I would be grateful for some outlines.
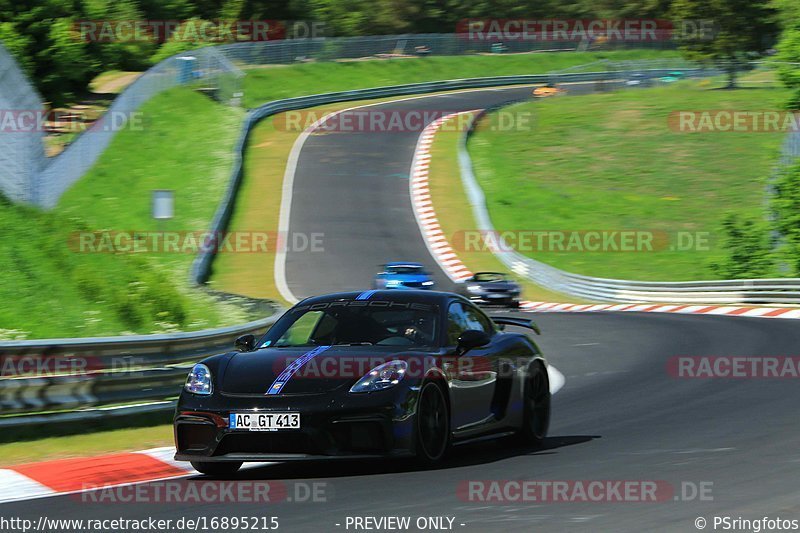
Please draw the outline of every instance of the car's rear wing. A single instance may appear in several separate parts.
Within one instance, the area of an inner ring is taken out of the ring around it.
[[[491,318],[494,323],[500,326],[504,326],[507,325],[521,327],[533,330],[537,335],[541,335],[540,328],[531,320],[520,318],[501,316],[492,316]]]

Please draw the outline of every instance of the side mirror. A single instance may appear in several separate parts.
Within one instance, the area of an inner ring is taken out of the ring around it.
[[[469,351],[469,350],[489,344],[491,340],[489,335],[483,331],[479,330],[465,330],[459,337],[457,341],[457,347],[456,351],[457,355],[462,355]]]
[[[257,341],[255,335],[251,334],[247,334],[241,336],[236,339],[234,343],[234,347],[237,351],[244,352],[249,352],[254,350],[256,346]]]

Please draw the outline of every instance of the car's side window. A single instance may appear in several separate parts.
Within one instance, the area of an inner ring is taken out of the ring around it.
[[[324,344],[330,341],[330,338],[334,333],[339,324],[339,320],[329,313],[324,313],[316,325],[312,334],[311,340],[313,340],[315,344]]]
[[[489,318],[477,309],[470,305],[459,302],[452,302],[448,309],[448,319],[447,342],[447,346],[453,346],[457,344],[458,337],[466,330],[476,330],[483,331],[490,335],[494,334],[495,330]]]
[[[447,334],[447,346],[456,346],[459,337],[463,331],[470,329],[468,326],[468,321],[461,303],[459,302],[452,302],[448,309]]]
[[[467,329],[481,330],[490,335],[494,334],[494,328],[489,318],[483,313],[472,305],[463,305],[464,309],[464,313],[467,318],[468,327]]]

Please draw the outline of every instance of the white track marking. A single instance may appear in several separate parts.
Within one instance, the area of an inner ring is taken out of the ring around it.
[[[554,394],[560,390],[564,386],[566,379],[564,375],[555,367],[549,364],[547,368],[548,374],[551,394]]]
[[[0,503],[44,497],[58,494],[54,490],[31,479],[24,475],[12,470],[0,469]]]

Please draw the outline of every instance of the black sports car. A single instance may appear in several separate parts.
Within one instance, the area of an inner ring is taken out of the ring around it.
[[[490,305],[501,305],[514,308],[519,306],[521,291],[520,285],[506,274],[494,272],[479,272],[458,284],[458,292],[475,303]]]
[[[515,434],[533,446],[544,440],[549,424],[551,394],[546,363],[535,343],[525,334],[503,332],[506,324],[538,330],[531,321],[507,317],[490,318],[465,298],[449,293],[417,290],[397,291],[370,291],[307,298],[285,313],[259,341],[252,334],[237,338],[234,352],[212,356],[193,366],[179,400],[174,421],[177,460],[190,461],[199,472],[221,475],[235,472],[246,461],[371,457],[415,456],[424,464],[439,461],[451,445],[491,435]]]

